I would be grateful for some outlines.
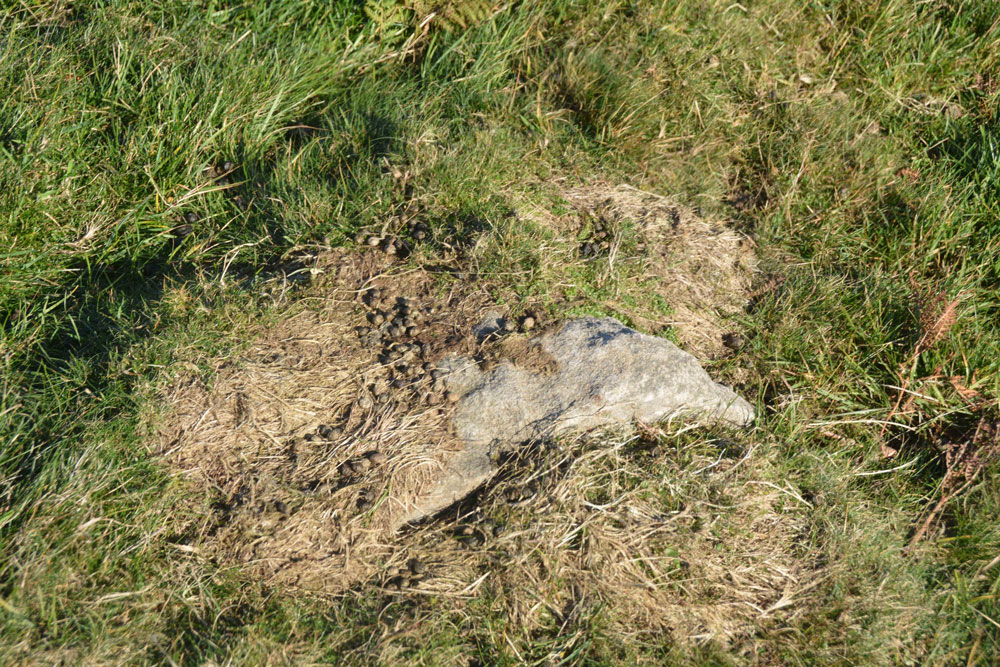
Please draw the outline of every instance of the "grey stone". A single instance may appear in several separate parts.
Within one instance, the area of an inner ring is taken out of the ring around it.
[[[469,359],[450,359],[444,379],[448,388],[461,396],[453,419],[458,434],[467,444],[501,449],[517,442],[547,437],[565,430],[586,430],[601,426],[637,421],[647,423],[682,416],[746,426],[754,419],[753,407],[731,390],[712,381],[694,357],[667,340],[641,334],[610,318],[583,318],[568,322],[559,332],[540,337],[536,344],[556,364],[555,372],[539,373],[503,361],[495,370],[484,373]]]
[[[482,342],[491,335],[497,333],[502,333],[505,329],[505,321],[500,313],[493,311],[488,311],[479,324],[473,327],[472,332],[478,342]]]
[[[407,520],[415,520],[439,510],[469,494],[493,475],[492,455],[533,439],[546,438],[564,431],[635,422],[651,423],[678,416],[745,426],[754,420],[754,408],[728,388],[714,382],[694,357],[667,340],[641,334],[610,318],[583,318],[568,322],[559,332],[546,334],[533,341],[550,361],[544,369],[520,368],[505,360],[492,370],[484,373],[471,357],[450,357],[438,363],[446,388],[459,395],[452,421],[465,449],[453,452],[443,465],[432,488],[418,500]]]
[[[450,453],[435,475],[436,479],[413,502],[399,519],[398,525],[418,521],[443,509],[464,498],[494,475],[495,469],[487,449],[483,447],[470,446],[461,450]]]

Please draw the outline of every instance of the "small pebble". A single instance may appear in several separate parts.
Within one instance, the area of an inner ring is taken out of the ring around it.
[[[191,224],[197,222],[199,218],[197,214],[193,212],[189,212],[184,215],[184,219],[187,223]]]
[[[530,316],[525,316],[522,321],[522,327],[525,332],[531,329],[535,326],[535,321],[534,317]]]
[[[475,531],[473,527],[468,525],[464,525],[459,527],[457,531],[460,536],[466,536],[473,535]]]
[[[371,399],[367,396],[361,396],[358,400],[357,404],[360,409],[365,410],[371,409],[373,407],[373,403]]]
[[[235,170],[236,166],[232,161],[224,161],[221,167],[221,170],[226,173],[231,172]]]
[[[427,569],[426,565],[417,558],[413,558],[408,561],[408,568],[411,573],[415,575],[420,575],[425,573]]]
[[[359,233],[354,236],[354,242],[359,245],[365,242],[365,237],[364,235]]]
[[[449,391],[445,393],[445,398],[448,403],[455,404],[459,399],[459,395],[455,392]]]
[[[366,241],[367,245],[371,247],[375,247],[379,245],[381,241],[378,236],[369,236]]]

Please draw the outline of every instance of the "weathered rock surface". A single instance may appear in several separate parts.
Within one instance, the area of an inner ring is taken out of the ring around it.
[[[568,322],[560,331],[543,335],[535,342],[547,363],[535,369],[521,368],[506,360],[490,371],[482,371],[473,358],[452,356],[439,364],[446,372],[444,379],[449,390],[460,394],[453,419],[457,434],[466,443],[466,449],[446,462],[433,491],[420,502],[419,512],[427,513],[439,509],[471,492],[491,475],[490,455],[528,440],[548,437],[566,430],[580,430],[635,421],[648,423],[679,416],[746,426],[755,418],[752,406],[728,388],[714,382],[694,357],[667,340],[641,334],[610,318],[583,318]]]
[[[469,446],[462,450],[454,452],[444,459],[434,482],[411,502],[394,526],[398,527],[420,520],[441,510],[463,499],[492,477],[496,470],[487,447]]]
[[[694,358],[667,340],[639,333],[610,318],[583,318],[568,322],[560,331],[542,336],[536,343],[555,365],[555,371],[538,373],[504,362],[492,371],[484,372],[469,358],[448,359],[447,387],[460,395],[454,419],[458,436],[471,445],[503,448],[517,442],[552,435],[566,429],[579,430],[634,421],[648,423],[682,415],[727,422],[739,426],[749,425],[755,415],[752,406],[727,388],[714,382]]]
[[[490,311],[485,316],[480,323],[473,328],[473,334],[480,343],[487,339],[490,335],[500,333],[505,330],[506,320],[498,313],[494,311]]]

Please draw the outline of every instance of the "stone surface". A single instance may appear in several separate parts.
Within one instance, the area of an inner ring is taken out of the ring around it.
[[[566,430],[580,430],[635,421],[647,423],[678,417],[725,422],[738,426],[748,425],[754,418],[753,406],[727,388],[713,381],[695,358],[667,340],[638,333],[611,318],[583,318],[568,322],[558,332],[545,334],[531,343],[540,347],[532,357],[536,368],[524,368],[504,360],[493,370],[484,372],[470,357],[451,357],[439,363],[447,389],[460,395],[453,418],[456,433],[467,446],[444,463],[438,480],[431,492],[421,500],[412,518],[429,514],[467,495],[489,478],[493,471],[491,455],[532,439],[545,438]]]
[[[472,359],[459,357],[448,360],[445,384],[461,396],[453,419],[458,435],[469,444],[501,449],[514,443],[550,436],[564,430],[584,430],[606,425],[636,421],[649,423],[677,416],[686,416],[746,426],[754,419],[753,407],[726,387],[713,382],[695,358],[667,340],[638,333],[611,318],[583,318],[568,322],[560,331],[542,336],[536,343],[557,368],[553,372],[539,373],[504,362],[491,372],[482,372]]]
[[[443,461],[434,481],[424,492],[419,495],[399,518],[396,527],[417,521],[446,508],[470,494],[494,475],[495,469],[487,448],[471,445],[462,450],[453,452]]]
[[[483,318],[481,322],[473,328],[473,334],[476,338],[478,342],[482,342],[492,334],[501,333],[505,330],[505,321],[503,317],[495,311],[489,311]]]

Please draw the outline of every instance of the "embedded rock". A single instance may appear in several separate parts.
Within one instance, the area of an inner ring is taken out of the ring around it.
[[[460,394],[454,419],[457,434],[470,445],[502,449],[519,442],[550,436],[564,430],[584,430],[606,425],[639,422],[648,423],[681,416],[746,426],[755,418],[752,406],[728,388],[714,382],[694,357],[667,340],[636,332],[612,318],[583,318],[570,321],[558,332],[546,334],[534,342],[551,362],[548,371],[535,372],[505,361],[492,371],[482,372],[472,359],[461,357],[448,359],[445,381],[449,389]]]
[[[731,390],[713,381],[695,358],[667,340],[636,332],[612,318],[583,318],[568,322],[558,332],[546,334],[529,343],[532,362],[527,368],[505,359],[492,371],[482,371],[476,361],[468,357],[451,357],[439,363],[447,389],[460,395],[453,418],[456,433],[466,446],[445,462],[431,491],[419,500],[408,520],[419,519],[464,497],[493,475],[491,455],[532,439],[545,438],[566,430],[580,430],[635,421],[649,423],[680,416],[745,426],[754,420],[754,408]]]

